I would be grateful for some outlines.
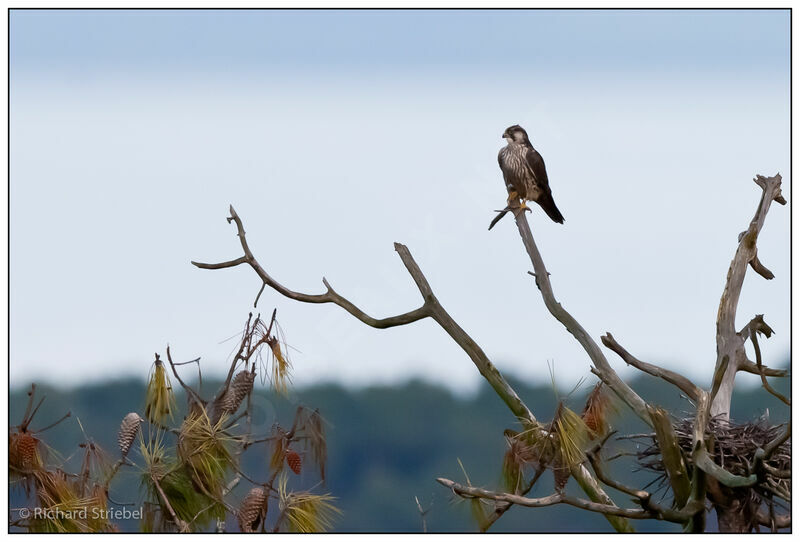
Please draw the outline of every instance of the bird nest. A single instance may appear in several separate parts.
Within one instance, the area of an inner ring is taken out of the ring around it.
[[[707,437],[713,441],[713,450],[709,450],[715,463],[735,475],[746,476],[750,474],[757,450],[778,438],[785,430],[785,424],[771,425],[763,418],[747,423],[739,424],[717,417],[711,419],[706,432]],[[764,464],[764,475],[760,477],[759,483],[751,487],[738,488],[734,491],[754,504],[774,504],[776,498],[788,503],[791,499],[791,439],[781,444]],[[645,439],[646,445],[636,451],[636,459],[641,469],[659,474],[652,483],[665,490],[668,486],[668,480],[655,434],[649,435],[630,435],[634,439]],[[692,450],[694,418],[685,418],[673,424],[676,435],[688,468],[693,470]]]

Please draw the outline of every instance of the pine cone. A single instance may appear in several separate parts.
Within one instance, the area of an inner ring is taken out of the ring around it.
[[[29,433],[21,433],[17,439],[17,451],[21,466],[23,470],[29,470],[38,465],[38,440]]]
[[[252,533],[256,531],[266,514],[267,495],[262,487],[254,487],[243,500],[238,511],[237,516],[238,521],[241,532],[246,533]]]
[[[596,413],[593,411],[588,411],[583,414],[582,418],[584,422],[590,431],[593,435],[597,435],[601,433],[601,426],[602,424]]]
[[[553,466],[554,484],[554,488],[556,492],[561,493],[564,489],[569,479],[570,475],[570,471],[569,467],[561,466]]]
[[[587,398],[586,403],[581,416],[592,436],[599,436],[608,430],[608,418],[612,409],[610,398],[607,393],[603,382],[599,382],[594,388]]]
[[[287,464],[295,474],[299,475],[301,473],[302,461],[300,456],[295,450],[288,449],[285,455]]]
[[[214,412],[215,424],[222,414],[233,414],[238,410],[245,397],[252,391],[255,378],[255,374],[245,370],[236,374],[232,380],[226,392],[215,406]]]
[[[131,412],[124,417],[121,424],[118,436],[118,444],[123,458],[126,457],[138,432],[140,425],[143,420],[136,412]]]

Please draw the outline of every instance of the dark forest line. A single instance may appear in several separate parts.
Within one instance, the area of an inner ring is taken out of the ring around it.
[[[349,389],[329,383],[292,391],[288,398],[273,395],[257,382],[253,424],[255,434],[268,434],[274,423],[289,424],[297,403],[318,408],[327,422],[328,458],[326,486],[317,490],[333,493],[343,513],[334,530],[356,532],[419,532],[423,528],[414,497],[431,510],[425,517],[429,531],[473,531],[477,529],[467,504],[455,502],[448,490],[434,482],[439,475],[462,482],[464,477],[457,459],[463,463],[472,482],[493,489],[501,487],[501,465],[505,447],[503,429],[516,429],[514,417],[486,384],[473,397],[457,397],[445,388],[413,380],[402,385]],[[101,383],[64,391],[41,385],[36,392],[47,396],[31,427],[43,427],[71,410],[72,417],[41,435],[45,443],[65,459],[67,468],[78,469],[81,453],[75,453],[84,438],[78,423],[115,460],[119,455],[116,442],[120,420],[130,411],[143,411],[145,383],[136,380]],[[585,531],[608,532],[611,526],[601,516],[563,505],[544,509],[511,509],[491,530],[524,532]],[[769,412],[770,423],[786,421],[790,409],[759,388],[740,386],[734,396],[733,421],[751,421]],[[675,389],[654,378],[642,376],[630,382],[642,397],[675,412],[691,412],[691,406]],[[510,379],[519,394],[542,421],[551,418],[558,401],[551,386],[534,386]],[[129,468],[111,483],[111,498],[118,502],[141,502],[136,468]],[[266,473],[270,452],[264,444],[251,447],[243,457],[245,470],[252,473]],[[27,387],[10,391],[10,425],[17,424],[25,408]],[[625,459],[614,462],[613,470],[632,481],[653,479],[654,475],[644,472],[631,473],[635,465]],[[644,427],[622,409],[613,422],[621,434],[644,431]],[[561,397],[571,409],[579,411],[593,383],[587,381],[568,397]],[[541,480],[531,496],[542,496],[552,492],[552,478]],[[674,529],[674,525],[637,521],[637,530]],[[231,502],[235,504],[250,488],[245,481],[232,493]],[[24,491],[11,489],[12,507],[24,503]],[[772,379],[776,389],[788,394],[789,379]],[[304,472],[293,481],[301,486],[317,474]],[[219,382],[205,382],[204,394],[212,394]],[[124,531],[137,530],[135,522],[119,522]],[[620,505],[631,504],[623,495],[610,491]],[[577,495],[581,491],[570,482],[567,491]],[[59,462],[58,454],[50,452],[50,463]],[[186,404],[183,395],[177,391],[178,405]],[[625,444],[621,441],[612,445],[612,450]]]

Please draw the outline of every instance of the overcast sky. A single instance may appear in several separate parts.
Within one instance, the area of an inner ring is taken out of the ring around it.
[[[240,330],[261,283],[249,268],[203,272],[189,260],[222,261],[241,255],[234,228],[224,221],[231,203],[243,218],[252,250],[272,276],[294,290],[321,293],[323,274],[340,293],[377,318],[417,308],[421,299],[391,243],[407,244],[444,306],[504,372],[533,381],[549,381],[548,361],[565,387],[589,374],[589,360],[575,340],[549,315],[528,271],[531,267],[512,221],[506,218],[489,233],[486,227],[506,196],[496,159],[505,127],[519,122],[545,159],[555,199],[567,222],[555,225],[536,207],[529,218],[559,300],[597,340],[608,330],[636,356],[708,381],[715,361],[714,326],[719,299],[739,232],[745,230],[761,195],[751,177],[782,173],[784,195],[790,200],[789,11],[401,11],[157,11],[12,11],[11,16],[11,254],[11,384],[46,381],[63,385],[147,373],[154,354],[170,344],[177,359],[203,358],[204,373],[223,372],[234,342],[223,342]],[[295,366],[295,383],[334,381],[358,386],[421,377],[461,391],[473,390],[481,378],[467,356],[431,320],[381,332],[365,326],[334,305],[302,305],[265,290],[258,308],[268,314],[276,306]],[[772,282],[748,273],[739,309],[739,325],[761,312],[777,333],[761,345],[768,364],[782,364],[789,358],[789,208],[774,205],[759,240],[759,257],[777,276]],[[623,375],[631,374],[612,352],[606,353]]]

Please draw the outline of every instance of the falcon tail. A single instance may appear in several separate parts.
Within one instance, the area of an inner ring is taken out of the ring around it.
[[[547,195],[549,196],[539,203],[541,207],[552,220],[557,223],[563,224],[565,219],[558,209],[551,195]]]

